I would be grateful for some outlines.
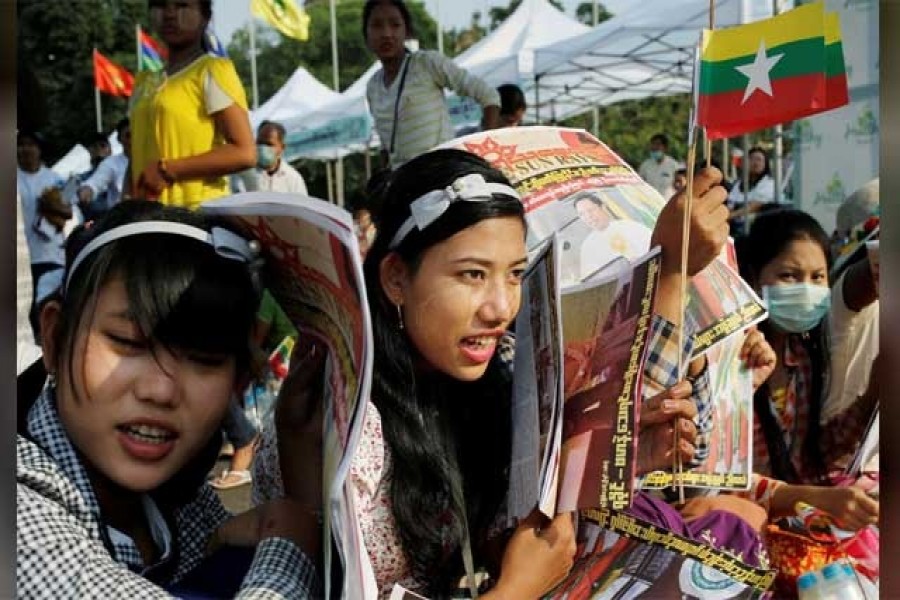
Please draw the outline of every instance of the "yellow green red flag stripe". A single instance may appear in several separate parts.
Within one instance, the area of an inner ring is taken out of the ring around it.
[[[706,128],[709,139],[729,137],[816,113],[826,109],[827,100],[826,79],[828,51],[826,47],[826,15],[822,3],[805,5],[772,18],[732,28],[702,32],[698,87],[698,123]],[[839,28],[836,33],[832,30],[833,38],[840,42]]]
[[[837,13],[826,13],[825,18],[826,86],[826,108],[828,109],[840,107],[849,103],[849,95],[840,28],[839,17]]]

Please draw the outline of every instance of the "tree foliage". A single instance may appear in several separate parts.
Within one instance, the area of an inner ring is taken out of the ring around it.
[[[17,0],[17,66],[23,86],[18,95],[18,103],[23,109],[18,126],[41,129],[48,140],[48,151],[45,162],[52,162],[76,143],[83,143],[96,129],[92,52],[95,47],[112,60],[133,72],[136,67],[135,23],[146,26],[148,18],[146,0]],[[104,130],[109,131],[127,110],[127,99],[112,97],[104,94],[101,98]]]
[[[590,26],[594,26],[593,18],[594,2],[582,2],[577,6],[575,16],[577,20],[586,25]],[[603,23],[614,15],[601,3],[596,1],[598,19],[597,24]]]

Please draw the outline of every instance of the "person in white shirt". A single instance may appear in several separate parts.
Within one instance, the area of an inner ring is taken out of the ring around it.
[[[269,121],[263,121],[257,131],[257,164],[256,168],[238,173],[232,177],[232,189],[235,193],[247,191],[267,191],[308,195],[307,186],[301,174],[283,159],[285,144],[286,131],[283,125],[277,122]]]
[[[61,269],[65,263],[64,241],[66,235],[64,229],[68,221],[80,220],[80,211],[70,210],[49,211],[40,212],[39,207],[42,198],[55,190],[61,190],[64,184],[63,179],[56,173],[42,164],[42,154],[43,138],[39,133],[22,131],[17,135],[17,193],[21,206],[25,236],[30,260],[32,288],[32,299],[29,317],[36,342],[40,340],[35,287],[43,274],[55,269]]]
[[[131,132],[129,119],[124,118],[116,126],[118,137],[123,149],[123,153],[110,156],[104,159],[87,179],[83,181],[77,192],[79,202],[85,215],[89,214],[94,217],[101,215],[121,201],[124,189],[125,178],[130,160],[131,146]]]
[[[573,205],[580,219],[593,229],[584,239],[581,246],[579,273],[582,281],[620,256],[632,261],[649,252],[652,231],[642,224],[630,220],[617,218],[609,212],[603,200],[590,190],[577,194],[573,200]]]
[[[367,0],[363,12],[363,30],[367,46],[381,61],[382,69],[376,72],[367,84],[366,96],[382,146],[382,156],[392,169],[455,136],[445,102],[444,89],[448,88],[462,96],[472,97],[483,107],[483,129],[493,129],[500,126],[500,96],[496,89],[458,66],[450,59],[435,51],[408,52],[404,43],[413,33],[410,13],[403,0]]]
[[[676,171],[684,167],[681,163],[667,154],[668,148],[668,137],[662,133],[657,133],[650,138],[650,156],[639,167],[638,172],[641,178],[654,188],[667,200],[674,194],[673,183]]]
[[[749,169],[749,180],[748,191],[745,195],[742,179],[737,180],[731,189],[727,200],[727,204],[730,210],[730,220],[732,235],[742,233],[749,216],[759,212],[765,205],[775,202],[775,193],[774,180],[771,175],[769,160],[766,151],[760,147],[755,147],[748,150]]]

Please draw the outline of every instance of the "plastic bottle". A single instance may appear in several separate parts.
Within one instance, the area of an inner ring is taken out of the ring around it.
[[[821,571],[821,574],[823,582],[821,586],[821,598],[829,600],[865,600],[865,596],[860,588],[852,569],[849,575],[845,569],[845,564],[839,562],[835,562],[825,566]]]
[[[797,581],[799,600],[820,600],[822,597],[819,592],[822,587],[818,575],[814,572],[808,572],[799,577]]]

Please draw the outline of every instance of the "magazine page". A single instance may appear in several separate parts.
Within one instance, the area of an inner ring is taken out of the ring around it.
[[[659,250],[654,250],[636,263],[606,279],[583,284],[562,292],[562,320],[564,351],[564,392],[562,449],[557,513],[587,508],[610,508],[621,510],[630,506],[635,483],[637,413],[640,402],[640,379],[644,364],[660,264]]]
[[[563,288],[586,280],[608,263],[620,257],[633,261],[649,251],[652,230],[665,201],[656,190],[642,180],[633,169],[603,143],[583,130],[554,127],[517,127],[480,132],[448,142],[443,146],[462,149],[480,155],[505,174],[522,196],[529,227],[528,248],[533,251],[555,232],[560,238],[561,284]],[[699,355],[728,337],[765,318],[764,306],[734,270],[726,269],[722,260],[716,260],[694,277],[689,289],[688,325],[690,334],[696,336],[694,353]],[[710,290],[737,290],[735,303],[720,303]]]
[[[562,395],[562,338],[559,317],[560,302],[556,276],[558,267],[555,237],[551,239],[532,261],[522,281],[520,310],[515,321],[516,349],[514,371],[515,375],[512,404],[512,452],[507,515],[512,520],[524,519],[536,506],[550,518],[556,514],[556,487],[559,458],[561,427],[559,412]]]
[[[681,600],[688,598],[699,600],[748,599],[761,597],[774,580],[775,572],[749,566],[736,557],[699,542],[685,538],[625,514],[608,511],[586,511],[581,513],[577,534],[576,562],[567,578],[545,598],[556,600],[594,600],[643,598]]]
[[[372,363],[372,332],[358,246],[349,213],[329,203],[304,196],[265,192],[251,192],[232,196],[204,204],[200,210],[209,214],[226,217],[238,227],[247,238],[259,242],[264,260],[263,282],[302,335],[313,335],[328,345],[327,382],[324,395],[323,484],[324,503],[325,572],[329,572],[332,533],[341,555],[345,576],[345,591],[355,589],[364,580],[366,553],[344,552],[345,548],[361,548],[354,512],[348,509],[343,489],[352,457],[359,437],[370,387]],[[331,578],[325,577],[327,588]]]

